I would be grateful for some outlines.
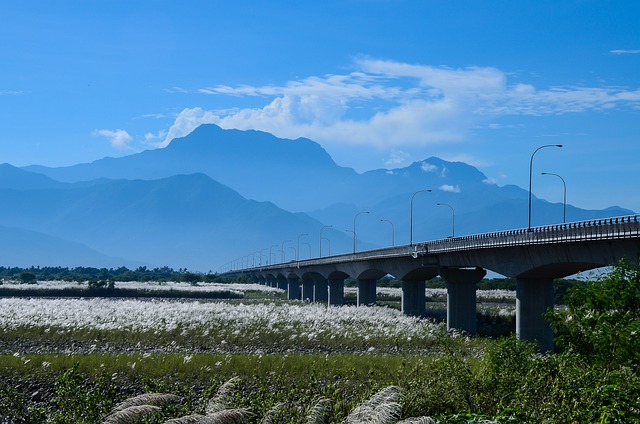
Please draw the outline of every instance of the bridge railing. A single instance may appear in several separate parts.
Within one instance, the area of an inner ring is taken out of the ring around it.
[[[506,247],[522,245],[543,244],[586,241],[587,240],[603,240],[640,237],[640,215],[635,215],[591,220],[546,226],[512,230],[487,233],[429,241],[424,244],[428,253],[435,253],[487,248]]]

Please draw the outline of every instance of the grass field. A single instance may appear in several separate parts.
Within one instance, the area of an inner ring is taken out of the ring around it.
[[[610,374],[588,367],[579,357],[568,354],[539,356],[532,346],[509,338],[470,337],[447,330],[442,320],[413,318],[402,315],[394,304],[394,291],[378,297],[390,306],[364,307],[347,306],[337,307],[283,300],[283,291],[257,287],[227,286],[244,294],[244,300],[16,297],[0,298],[0,422],[14,423],[185,422],[309,423],[369,422],[404,423],[557,422],[595,422],[604,415],[609,397],[633,412],[637,373],[622,369]],[[513,318],[513,299],[509,293],[494,293],[480,300],[478,318],[488,326],[503,326]],[[147,404],[134,407],[127,420],[112,413],[119,402],[142,394]],[[437,290],[430,301],[431,316],[441,316],[443,306]],[[159,285],[148,290],[174,289],[169,285]]]

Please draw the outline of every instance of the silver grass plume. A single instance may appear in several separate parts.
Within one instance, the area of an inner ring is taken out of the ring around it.
[[[425,416],[421,417],[414,417],[403,420],[398,422],[397,424],[436,424],[436,422],[433,418]]]
[[[307,411],[306,419],[305,424],[326,424],[326,415],[330,404],[330,400],[321,396]]]
[[[276,418],[278,413],[280,413],[283,408],[284,403],[280,402],[270,408],[261,419],[260,424],[277,424]]]
[[[230,379],[220,386],[217,391],[215,396],[209,400],[206,410],[206,414],[210,415],[213,413],[227,409],[228,402],[232,392],[236,385],[240,380],[237,376]]]
[[[147,417],[160,411],[159,407],[151,405],[134,405],[118,411],[116,411],[107,416],[103,422],[103,424],[130,424],[142,422]]]
[[[148,393],[126,399],[117,405],[112,409],[112,413],[114,412],[121,411],[133,406],[149,405],[158,406],[162,406],[171,403],[178,403],[182,398],[174,394],[156,393]]]
[[[253,414],[247,409],[226,409],[228,410],[223,410],[207,415],[203,415],[195,414],[169,420],[164,422],[167,424],[239,424],[243,422]]]
[[[396,386],[389,386],[379,391],[370,398],[359,405],[345,418],[344,423],[349,424],[371,423],[372,424],[394,424],[399,417],[401,408],[400,402],[400,388]]]

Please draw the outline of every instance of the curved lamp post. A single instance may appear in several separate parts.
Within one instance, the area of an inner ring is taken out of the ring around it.
[[[275,256],[274,254],[274,259],[272,263],[272,248],[274,247],[278,247],[278,245],[271,245],[269,249],[269,255],[268,264],[276,263],[275,262]]]
[[[452,233],[451,238],[455,237],[455,214],[454,209],[451,205],[444,203],[438,203],[435,205],[440,206],[445,206],[450,208],[451,209],[452,223]]]
[[[324,225],[320,230],[320,234],[319,253],[319,257],[322,258],[322,243],[323,237],[322,233],[325,228],[332,228],[332,225]],[[324,238],[329,242],[329,249],[328,254],[330,257],[330,244],[329,239]]]
[[[368,214],[371,212],[365,211],[363,212],[359,212],[354,216],[353,225],[353,252],[355,255],[356,251],[357,236],[356,229],[356,218],[360,215],[364,214]]]
[[[296,261],[299,261],[300,242],[300,238],[309,235],[306,233],[302,234],[300,234],[297,239],[296,259]]]
[[[312,248],[310,243],[304,242],[301,244],[308,246],[309,250],[309,259],[313,258],[312,257]]]
[[[431,192],[431,190],[429,189],[422,189],[424,190],[419,190],[413,193],[410,203],[410,246],[412,245],[413,237],[413,204],[414,198],[418,193],[427,192]]]
[[[531,231],[531,220],[532,198],[532,166],[534,157],[537,152],[542,149],[548,147],[560,147],[558,148],[564,147],[560,144],[549,144],[547,145],[543,145],[537,148],[532,154],[530,159],[529,176],[529,189],[528,212],[528,231]]]
[[[284,244],[291,241],[292,240],[286,240],[281,243],[281,263],[284,263],[285,261],[285,255]]]
[[[562,182],[563,184],[563,223],[566,223],[566,208],[567,204],[566,197],[567,188],[566,186],[566,182],[563,177],[559,175],[554,173],[542,172],[542,175],[550,175],[558,177]]]
[[[389,220],[384,219],[380,219],[381,222],[386,222],[390,224],[391,225],[392,233],[392,238],[391,236],[392,243],[392,247],[395,246],[395,240],[394,242],[395,233],[394,224]]]

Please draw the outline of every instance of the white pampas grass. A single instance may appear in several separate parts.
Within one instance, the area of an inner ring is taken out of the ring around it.
[[[240,380],[237,376],[233,377],[220,386],[217,391],[215,396],[209,400],[206,410],[206,414],[209,415],[226,409],[233,390],[234,390],[236,385]]]
[[[397,424],[436,424],[436,422],[433,418],[424,416],[422,417],[415,417],[406,419],[398,422]]]
[[[395,386],[390,386],[381,390],[370,398],[359,405],[348,415],[344,421],[345,424],[359,424],[363,423],[378,424],[394,424],[399,417],[401,408],[400,402],[400,388]]]
[[[211,414],[205,415],[194,414],[165,421],[165,424],[239,424],[252,415],[248,409],[226,409]]]
[[[127,399],[115,406],[112,411],[113,412],[121,411],[133,406],[149,405],[158,406],[162,406],[171,403],[178,403],[182,398],[174,394],[158,393],[146,393],[148,394],[143,394],[133,397]]]
[[[328,410],[330,404],[330,400],[326,398],[320,397],[308,410],[306,416],[305,424],[326,424],[326,414]]]
[[[145,418],[160,411],[159,407],[151,405],[134,405],[114,412],[105,418],[103,424],[131,424],[141,422]]]

